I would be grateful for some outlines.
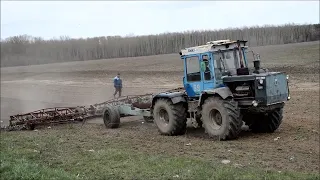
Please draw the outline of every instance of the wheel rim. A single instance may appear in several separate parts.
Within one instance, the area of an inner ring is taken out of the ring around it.
[[[221,114],[218,110],[214,109],[210,111],[209,116],[210,119],[212,123],[212,127],[215,129],[219,129],[221,127],[222,123],[222,118]]]
[[[169,124],[169,117],[168,113],[165,109],[161,108],[163,109],[160,109],[159,113],[159,117],[160,121],[164,123],[165,125]]]

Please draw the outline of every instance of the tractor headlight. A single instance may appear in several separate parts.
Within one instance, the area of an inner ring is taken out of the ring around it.
[[[264,81],[263,79],[259,79],[258,82],[258,88],[259,90],[263,89],[263,85]]]
[[[260,79],[259,82],[262,86],[263,83],[263,79]]]
[[[255,108],[256,107],[258,106],[258,102],[254,100],[253,102],[252,100],[252,104]]]

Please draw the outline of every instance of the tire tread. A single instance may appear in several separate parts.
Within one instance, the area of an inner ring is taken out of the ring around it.
[[[103,112],[103,119],[104,123],[107,128],[118,128],[120,124],[120,114],[118,110],[115,106],[109,106],[105,107],[105,108]],[[105,111],[109,111],[109,117],[110,115],[109,119],[110,119],[109,121],[111,122],[108,122],[104,114],[105,114]]]
[[[238,107],[238,103],[232,99],[226,99],[224,100],[219,97],[209,97],[205,102],[203,106],[209,106],[212,104],[221,103],[226,110],[228,114],[229,119],[229,123],[227,126],[227,130],[225,130],[223,134],[221,134],[218,138],[221,140],[227,140],[236,139],[241,131],[242,121],[240,117],[240,111]],[[210,137],[216,137],[216,135],[213,135],[209,133],[209,128],[204,122],[204,126],[206,130]]]
[[[162,98],[156,101],[158,102],[155,103],[162,103],[168,105],[169,108],[172,112],[173,117],[172,120],[172,126],[168,132],[162,132],[158,127],[158,131],[163,135],[173,136],[177,135],[181,135],[185,134],[186,130],[186,125],[187,117],[186,110],[183,104],[184,103],[180,103],[174,104],[168,99],[162,99]],[[154,121],[156,121],[156,118],[154,118]]]
[[[280,108],[266,114],[250,114],[245,117],[254,119],[251,125],[249,126],[252,131],[252,132],[259,133],[272,133],[276,130],[278,129],[282,122],[283,116],[283,108]]]

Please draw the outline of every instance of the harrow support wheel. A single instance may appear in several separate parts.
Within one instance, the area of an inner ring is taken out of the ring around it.
[[[233,100],[227,99],[223,100],[222,98],[218,97],[209,97],[205,102],[202,108],[202,117],[203,125],[206,131],[210,137],[217,137],[221,140],[227,140],[236,139],[241,131],[242,121],[240,114],[240,110],[237,103]]]
[[[106,106],[104,110],[103,111],[103,119],[104,123],[107,128],[118,128],[120,124],[120,114],[117,108],[118,107],[112,106],[108,106],[110,105]]]
[[[161,99],[157,100],[154,106],[153,113],[154,121],[158,128],[159,132],[163,135],[167,135],[172,136],[185,134],[186,130],[187,114],[186,110],[183,104],[182,103],[174,104],[168,99]]]

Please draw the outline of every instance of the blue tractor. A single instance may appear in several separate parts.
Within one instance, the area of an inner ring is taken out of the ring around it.
[[[237,138],[241,130],[244,121],[253,132],[271,133],[275,131],[281,123],[283,118],[283,109],[286,101],[290,100],[288,81],[288,76],[280,72],[268,72],[268,70],[260,68],[260,57],[252,51],[254,58],[252,70],[249,68],[247,54],[249,51],[245,41],[241,40],[234,41],[226,40],[210,41],[205,45],[182,49],[180,53],[181,58],[184,64],[184,75],[183,79],[184,89],[180,90],[160,93],[153,97],[150,111],[154,121],[157,126],[160,133],[164,135],[181,135],[186,132],[187,120],[188,118],[205,128],[210,137],[217,137],[221,140],[228,140]]]

